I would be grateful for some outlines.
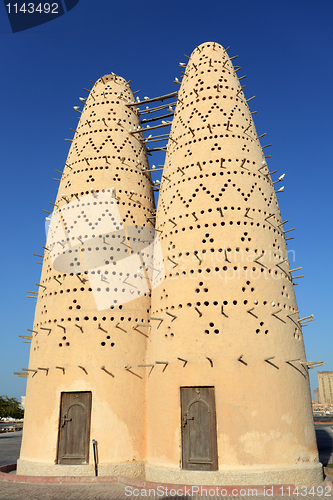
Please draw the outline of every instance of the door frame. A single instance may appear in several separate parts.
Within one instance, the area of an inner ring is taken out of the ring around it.
[[[216,402],[215,391],[215,386],[207,386],[209,385],[202,386],[198,385],[192,386],[187,385],[185,386],[180,386],[179,390],[180,402],[180,418],[181,440],[181,466],[182,470],[199,470],[203,472],[210,472],[203,469],[193,469],[185,468],[184,457],[184,445],[183,416],[185,412],[185,408],[182,407],[182,389],[213,389],[211,399],[211,407],[209,404],[210,419],[211,431],[209,436],[209,440],[212,457],[212,467],[210,471],[218,470],[218,457],[217,434]],[[196,401],[190,401],[187,405],[189,409],[191,404]],[[201,401],[208,406],[208,404],[205,400],[201,400]],[[200,395],[199,397],[199,402],[200,400]]]

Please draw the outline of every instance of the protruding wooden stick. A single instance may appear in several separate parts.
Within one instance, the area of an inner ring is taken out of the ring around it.
[[[270,314],[273,316],[277,319],[278,319],[284,323],[286,323],[283,319],[277,316],[278,313],[282,311],[282,309],[279,310],[275,312]]]
[[[117,328],[125,332],[126,334],[127,332],[127,331],[119,326],[120,325],[119,321],[116,325],[116,329]]]
[[[176,358],[184,363],[183,366],[184,368],[188,362],[189,361],[182,358],[178,357]]]
[[[124,366],[125,370],[139,378],[142,379],[142,377],[131,370],[131,366],[129,367],[125,366],[125,368]]]
[[[309,315],[311,316],[304,317],[299,319],[299,322],[301,322],[305,320],[312,321],[314,320],[314,315]]]
[[[199,315],[199,317],[202,317],[202,313],[197,307],[193,308],[196,310]]]
[[[37,374],[38,370],[32,369],[28,369],[22,368],[22,371],[30,372],[34,372],[32,376],[33,377]]]
[[[224,311],[224,307],[222,304],[221,309],[221,314],[225,316],[227,319],[228,317]]]
[[[258,263],[258,264],[267,269],[265,265],[260,262],[259,263],[259,259],[261,259],[264,255],[264,254],[263,252],[260,256],[256,257],[253,261],[254,262]]]
[[[48,335],[51,333],[51,328],[39,327],[41,330],[47,330],[49,332]]]
[[[316,367],[322,366],[323,365],[323,361],[312,361],[308,362],[301,362],[302,365],[307,367],[308,369],[312,369]]]
[[[162,371],[163,372],[165,371],[169,363],[169,362],[156,361],[155,364],[163,364],[165,365]]]
[[[173,97],[177,95],[178,93],[178,91],[172,93],[164,95],[154,98],[141,101],[138,101],[131,103],[126,104],[127,107],[137,106],[143,104],[150,103],[148,102],[163,101],[164,99],[168,99]],[[179,83],[181,82],[176,82]]]
[[[246,208],[246,212],[244,216],[249,218],[252,219],[254,219],[252,217],[248,216],[248,214],[251,208],[249,207],[250,208]]]
[[[275,359],[275,356],[270,356],[272,357],[265,358],[264,361],[265,362],[269,364],[275,368],[278,369],[280,368],[270,360]]]
[[[36,286],[42,287],[45,289],[43,290],[47,289],[47,287],[39,283],[36,283]]]
[[[238,361],[246,365],[248,364],[241,358],[243,358],[243,354],[241,354],[238,359]]]
[[[149,336],[141,331],[139,330],[138,330],[137,326],[133,326],[132,329],[136,331],[147,338],[149,338]]]
[[[49,368],[38,367],[38,370],[42,370],[46,371],[46,375],[48,375],[49,369]]]
[[[101,366],[101,369],[114,378],[115,376],[104,367],[106,366]]]
[[[171,259],[170,258],[169,256],[168,259],[168,260],[174,264],[173,268],[174,268],[179,265],[177,264],[179,263],[177,263]]]
[[[213,360],[211,358],[207,357],[206,358],[210,363],[211,367],[213,367]]]
[[[148,377],[149,377],[151,373],[155,366],[154,364],[141,364],[137,366],[140,367],[151,367],[150,372],[149,370]]]
[[[198,259],[199,263],[200,266],[202,262],[202,261],[196,252],[195,254],[194,252],[194,256]]]
[[[158,329],[164,320],[164,318],[160,318],[150,317],[150,320],[156,320],[160,321],[159,325],[157,326],[157,330]]]
[[[177,317],[177,315],[175,315],[167,311],[166,310],[166,314],[172,317],[173,319],[170,321],[173,322]]]
[[[256,308],[253,307],[250,309],[246,311],[253,316],[257,319],[258,319],[258,315],[257,317],[254,313],[251,312]]]

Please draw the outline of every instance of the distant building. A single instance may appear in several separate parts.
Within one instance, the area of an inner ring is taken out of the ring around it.
[[[25,402],[26,396],[21,396],[21,402],[20,406],[24,411],[25,407]]]
[[[332,392],[333,384],[333,371],[323,371],[318,373],[319,388],[316,390],[319,391],[319,402],[323,404],[333,404],[333,396]]]
[[[320,400],[319,387],[315,390],[314,389],[314,393],[315,403],[320,403]]]

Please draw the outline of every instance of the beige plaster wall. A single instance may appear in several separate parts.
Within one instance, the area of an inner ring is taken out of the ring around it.
[[[146,357],[146,336],[134,329],[138,323],[148,323],[150,300],[149,294],[115,307],[99,310],[93,296],[91,285],[84,274],[64,273],[55,270],[51,264],[49,252],[45,251],[34,323],[29,368],[37,373],[29,372],[24,430],[18,473],[41,474],[38,463],[55,475],[58,469],[69,471],[65,466],[54,466],[56,460],[61,392],[92,391],[91,439],[97,440],[100,466],[129,465],[134,475],[140,474],[146,451],[145,438],[146,419],[145,368],[137,368],[137,364],[144,364]],[[131,135],[129,131],[140,123],[136,110],[125,105],[135,99],[125,79],[112,75],[107,75],[96,82],[84,106],[68,156],[55,203],[60,210],[73,202],[83,202],[95,192],[97,202],[99,190],[114,188],[118,208],[124,227],[149,225],[146,218],[155,210],[150,174],[142,171],[142,167],[149,169],[145,149],[140,137]],[[82,466],[82,474],[90,473],[91,467]],[[94,463],[91,442],[89,464]],[[134,374],[124,368],[135,365]],[[80,474],[80,466],[74,466],[75,471]],[[104,366],[111,375],[100,368]],[[49,368],[48,372],[38,368]],[[130,194],[134,187],[135,195]]]

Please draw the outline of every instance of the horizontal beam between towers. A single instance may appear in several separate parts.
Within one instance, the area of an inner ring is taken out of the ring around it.
[[[138,110],[138,115],[147,114],[159,111],[160,110],[174,106],[176,106],[177,102],[178,101],[174,102],[163,105],[158,106],[153,108],[149,108],[144,110]]]

